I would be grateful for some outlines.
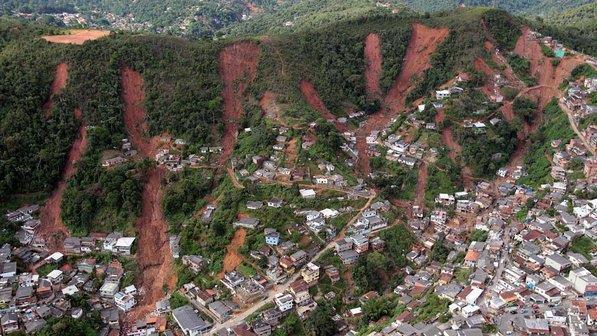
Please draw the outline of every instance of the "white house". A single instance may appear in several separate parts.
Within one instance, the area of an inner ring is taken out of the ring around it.
[[[284,312],[289,310],[293,308],[293,298],[291,294],[286,294],[280,293],[275,296],[274,300],[276,305],[281,312]]]
[[[436,98],[437,100],[441,100],[447,98],[449,98],[451,93],[450,90],[439,90],[437,91],[436,92]]]
[[[119,292],[114,295],[114,300],[117,307],[121,310],[125,312],[129,311],[130,310],[136,305],[136,301],[133,295],[122,292]]]

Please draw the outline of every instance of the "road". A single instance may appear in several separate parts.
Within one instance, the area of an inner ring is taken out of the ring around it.
[[[561,109],[565,112],[569,120],[571,127],[581,141],[585,146],[591,153],[594,157],[596,154],[595,147],[594,149],[579,130],[575,121],[573,117],[573,112],[564,104],[559,100],[558,101],[559,105]]]
[[[268,293],[266,297],[246,310],[236,315],[224,323],[214,325],[211,332],[214,333],[221,329],[231,328],[241,323],[244,319],[257,312],[267,304],[271,302],[277,294],[286,292],[290,288],[290,284],[296,281],[301,276],[298,270],[293,276],[288,279],[282,284],[274,286]],[[350,219],[335,239],[331,241],[321,250],[311,258],[310,262],[316,261],[318,259],[334,247],[335,242],[343,238],[347,229],[360,217],[364,210],[370,206],[373,200],[378,196],[374,193],[369,198],[367,202],[359,211],[355,216]]]

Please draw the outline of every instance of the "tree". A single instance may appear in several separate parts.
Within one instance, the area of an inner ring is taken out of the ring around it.
[[[322,302],[320,301],[315,309],[311,314],[307,320],[307,324],[309,331],[310,335],[325,336],[330,336],[335,335],[336,331],[335,324],[331,317],[335,314],[332,306],[326,302]]]

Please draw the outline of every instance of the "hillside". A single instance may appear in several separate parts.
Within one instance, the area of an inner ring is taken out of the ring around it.
[[[597,3],[592,3],[565,11],[565,12],[550,15],[544,19],[552,25],[580,28],[591,32],[591,34],[596,34],[597,26]]]
[[[62,27],[100,27],[115,30],[157,32],[199,38],[215,36],[226,34],[236,36],[294,32],[306,29],[312,29],[345,20],[350,20],[383,13],[397,12],[406,8],[423,13],[456,9],[459,5],[472,6],[494,6],[512,13],[531,17],[542,16],[554,16],[565,11],[581,7],[581,9],[563,16],[577,17],[590,8],[581,6],[591,4],[591,0],[528,0],[524,1],[510,0],[441,0],[437,1],[415,0],[392,0],[381,2],[373,0],[326,1],[318,0],[285,0],[281,1],[265,0],[227,0],[223,1],[209,0],[158,1],[154,0],[133,1],[115,0],[92,1],[88,0],[7,0],[0,5],[0,15],[12,15]]]
[[[507,263],[522,257],[507,250],[542,248],[567,251],[556,244],[571,244],[570,250],[590,256],[596,250],[590,237],[566,229],[560,213],[586,213],[587,226],[594,207],[595,136],[590,105],[595,103],[594,80],[594,41],[591,28],[566,29],[512,15],[504,10],[477,6],[421,15],[394,2],[385,8],[367,0],[331,1],[299,1],[218,2],[233,6],[229,22],[205,26],[205,36],[216,31],[227,37],[215,39],[189,39],[160,34],[64,29],[0,17],[0,210],[13,212],[0,218],[0,242],[15,245],[20,270],[47,276],[56,269],[65,271],[50,291],[73,293],[48,297],[85,310],[80,318],[45,319],[39,334],[49,336],[66,329],[73,333],[95,335],[104,318],[119,316],[121,331],[162,323],[172,329],[181,324],[172,315],[206,317],[195,321],[209,333],[225,328],[272,329],[276,335],[334,335],[342,328],[367,335],[401,319],[427,331],[462,319],[448,312],[450,301],[443,296],[475,293],[476,315],[485,322],[464,328],[487,334],[501,327],[493,318],[510,315],[505,301],[495,312],[487,309],[505,290],[499,278]],[[197,2],[122,2],[111,0],[96,5],[160,21],[151,13],[172,5],[171,11],[185,12]],[[35,0],[9,3],[11,11],[91,10],[90,1],[78,0],[76,9],[59,0],[48,9]],[[240,25],[232,25],[245,10],[255,5],[265,8],[262,14]],[[511,10],[548,9],[550,1],[528,1]],[[24,224],[22,207],[34,204],[41,205]],[[527,265],[538,274],[560,272],[532,264]],[[153,27],[178,25],[177,14]],[[55,262],[45,257],[57,251],[68,256]],[[537,34],[551,34],[564,46]],[[577,231],[585,224],[568,219]],[[166,301],[171,307],[152,315]],[[272,313],[275,324],[261,324]],[[519,286],[508,285],[509,298]],[[120,293],[105,294],[114,284]],[[215,304],[206,308],[201,299]]]

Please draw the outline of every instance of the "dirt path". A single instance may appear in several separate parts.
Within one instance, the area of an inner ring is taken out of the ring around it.
[[[50,89],[50,93],[47,101],[43,106],[44,116],[46,119],[50,117],[53,104],[53,100],[54,96],[62,91],[66,85],[68,77],[68,65],[65,63],[60,63],[57,67],[55,72],[54,79],[51,85]]]
[[[223,120],[225,127],[222,143],[223,150],[219,162],[222,167],[231,157],[236,142],[238,130],[238,125],[244,112],[243,107],[243,95],[247,85],[255,78],[260,52],[260,48],[256,43],[248,41],[244,41],[229,45],[222,50],[219,56],[219,63],[220,75],[224,84],[223,94],[224,106]]]
[[[95,40],[109,35],[111,31],[103,30],[93,30],[77,29],[73,29],[68,31],[66,35],[59,35],[43,36],[42,38],[47,41],[52,43],[81,45],[86,42],[91,40]]]
[[[233,237],[227,247],[227,252],[224,258],[223,263],[223,268],[219,276],[221,279],[225,273],[235,270],[238,265],[240,265],[243,259],[242,255],[238,252],[239,248],[243,246],[246,236],[246,230],[243,228],[238,228],[235,232]]]
[[[306,80],[302,80],[299,84],[300,91],[307,102],[310,106],[321,114],[323,118],[327,120],[332,122],[336,127],[339,132],[344,132],[348,130],[347,125],[338,122],[336,116],[331,113],[326,107],[324,103],[319,96],[313,84]]]
[[[416,194],[415,205],[420,206],[418,207],[424,208],[425,203],[424,199],[428,178],[428,166],[427,162],[423,161],[419,167],[418,174],[418,179],[416,189]]]
[[[570,74],[573,69],[586,61],[586,56],[582,55],[578,55],[568,56],[560,60],[557,68],[552,65],[551,58],[547,57],[542,53],[540,43],[537,39],[533,37],[530,30],[525,27],[522,35],[517,42],[514,52],[530,61],[531,65],[531,74],[537,78],[538,82],[536,86],[521,90],[517,97],[526,96],[536,101],[538,107],[532,122],[524,125],[522,130],[517,135],[519,141],[518,146],[510,160],[509,167],[514,167],[521,164],[530,144],[528,136],[537,131],[543,120],[543,111],[552,98],[561,96],[559,86]],[[502,113],[506,120],[511,121],[514,117],[514,112],[511,103],[505,103],[502,107]]]
[[[231,167],[227,167],[227,173],[229,176],[234,187],[238,189],[244,189],[244,186],[239,182],[235,172]]]
[[[365,60],[365,69],[366,91],[370,98],[375,98],[380,96],[379,82],[382,70],[382,60],[380,40],[379,35],[372,33],[366,37],[364,50]]]
[[[140,302],[127,316],[129,321],[134,321],[145,316],[155,308],[155,303],[165,296],[164,289],[173,290],[176,283],[176,277],[173,267],[173,261],[169,245],[168,226],[164,218],[162,207],[163,191],[160,184],[165,171],[162,167],[154,167],[149,169],[142,193],[142,202],[141,213],[136,222],[138,250],[136,256],[140,272],[137,281],[138,288],[144,293]],[[122,97],[124,104],[124,119],[127,132],[132,142],[142,155],[151,159],[157,150],[157,138],[153,139],[146,136],[147,128],[144,105],[144,84],[143,79],[139,73],[129,68],[124,68],[121,73]]]
[[[359,152],[359,157],[357,163],[357,168],[363,175],[368,176],[370,172],[369,154],[367,151],[367,145],[365,139],[372,130],[380,130],[384,128],[396,114],[404,111],[406,107],[405,103],[408,93],[414,85],[415,79],[421,76],[430,66],[430,57],[436,49],[439,44],[445,39],[448,34],[449,30],[445,28],[431,28],[415,22],[413,25],[413,30],[400,72],[384,101],[384,105],[380,111],[370,116],[365,123],[357,132],[357,148]]]
[[[42,209],[40,215],[41,224],[38,234],[45,239],[47,247],[51,251],[63,251],[63,240],[70,235],[68,230],[61,218],[61,205],[64,191],[68,180],[73,176],[76,171],[76,166],[82,155],[87,145],[87,132],[85,123],[81,123],[78,134],[71,147],[68,153],[66,163],[63,172],[62,178],[58,183],[56,187]],[[76,118],[82,122],[82,114],[79,109],[74,112]]]

